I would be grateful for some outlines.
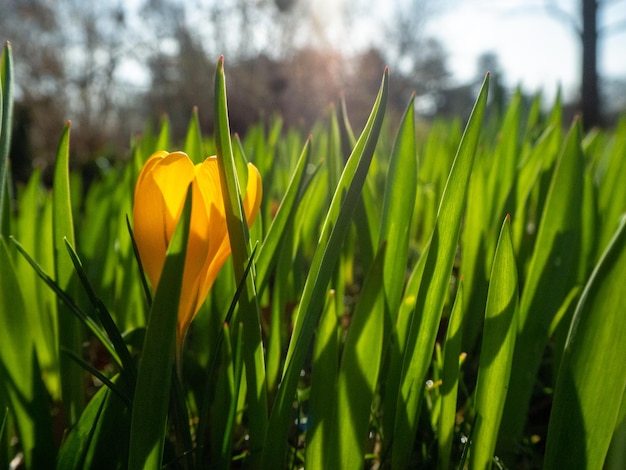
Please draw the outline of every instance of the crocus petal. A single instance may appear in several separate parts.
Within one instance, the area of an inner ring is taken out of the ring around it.
[[[142,169],[137,182],[134,198],[133,218],[134,222],[134,234],[144,269],[153,287],[157,286],[165,259],[166,251],[178,219],[181,213],[188,185],[193,181],[194,173],[193,165],[185,154],[177,153],[158,152],[149,159]]]
[[[192,210],[188,243],[178,312],[177,343],[179,349],[190,324],[213,284],[219,271],[231,253],[217,159],[213,156],[194,166],[186,154],[179,152],[158,152],[150,157],[140,172],[135,191],[133,215],[135,236],[141,260],[152,286],[156,289],[159,283],[169,243],[181,214],[188,187],[192,186]],[[248,226],[252,224],[259,210],[262,193],[261,180],[257,169],[249,163],[248,168],[248,182],[243,205]]]

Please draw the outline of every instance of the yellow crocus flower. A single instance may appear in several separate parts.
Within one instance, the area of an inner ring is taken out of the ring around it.
[[[166,255],[166,251],[182,211],[188,187],[192,185],[192,210],[189,235],[178,314],[177,333],[177,351],[181,346],[190,323],[205,299],[221,268],[231,253],[217,159],[211,156],[195,166],[185,153],[159,151],[152,155],[145,163],[139,175],[135,189],[133,214],[134,235],[143,267],[154,289],[158,286]],[[259,172],[254,165],[248,163],[248,181],[243,204],[248,225],[252,224],[258,213],[262,195],[262,186]]]

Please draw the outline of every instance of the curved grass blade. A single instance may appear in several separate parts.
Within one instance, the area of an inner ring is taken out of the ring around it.
[[[363,468],[366,444],[369,428],[371,409],[380,369],[385,336],[385,297],[383,280],[387,245],[383,243],[364,282],[361,296],[353,314],[343,350],[337,385],[338,392],[337,413],[334,429],[336,433],[332,447],[338,454],[338,460],[327,462],[326,468]]]
[[[118,469],[125,468],[128,460],[131,410],[123,396],[129,397],[133,392],[127,382],[119,375],[109,381],[114,384],[115,388],[102,387],[89,402],[76,425],[67,435],[59,451],[56,467],[59,470],[106,469]],[[119,393],[112,392],[117,389]]]
[[[467,125],[445,187],[434,228],[429,243],[423,275],[416,297],[416,302],[407,337],[403,360],[401,385],[395,412],[395,428],[393,434],[392,466],[396,469],[408,467],[416,435],[426,373],[429,366],[452,271],[467,194],[467,188],[487,100],[489,78],[487,74]]]
[[[202,134],[201,132],[197,106],[194,106],[192,112],[192,116],[189,123],[184,145],[184,150],[195,165],[204,161],[203,154],[203,148]]]
[[[626,388],[626,361],[617,359],[626,357],[626,324],[623,307],[626,303],[626,290],[623,283],[626,278],[626,217],[622,217],[621,223],[586,285],[573,317],[558,375],[548,429],[546,454],[544,464],[545,468],[603,468],[610,442],[620,418],[620,408]]]
[[[61,352],[68,355],[73,361],[87,372],[94,376],[122,399],[129,409],[132,408],[132,403],[130,395],[126,394],[101,372],[89,363],[80,357],[77,356],[70,351],[63,349]]]
[[[166,429],[168,406],[170,395],[173,365],[178,307],[180,298],[191,215],[192,193],[190,185],[182,213],[168,248],[165,262],[148,321],[133,402],[130,437],[130,447],[128,469],[160,469],[166,436]]]
[[[163,115],[161,119],[161,127],[155,145],[155,147],[150,153],[162,150],[168,151],[171,147],[170,145],[171,141],[170,134],[170,123],[168,115]]]
[[[69,177],[69,154],[70,122],[68,121],[62,133],[57,152],[57,158],[54,171],[53,194],[53,236],[55,275],[56,281],[60,288],[67,292],[70,296],[75,297],[76,287],[73,265],[66,252],[65,245],[65,237],[69,240],[71,244],[75,244]],[[84,407],[84,388],[83,371],[74,364],[67,356],[59,355],[59,365],[62,396],[68,425],[73,425],[78,419]],[[59,350],[65,348],[78,356],[82,355],[82,333],[80,325],[72,315],[67,315],[67,307],[57,296],[57,306],[58,342]]]
[[[512,242],[510,217],[507,215],[502,226],[494,257],[486,305],[485,321],[475,397],[476,420],[474,424],[474,440],[470,460],[470,468],[489,468],[494,455],[497,440],[511,372],[511,366],[517,333],[517,315],[519,304],[518,279],[515,255]]]
[[[241,191],[237,174],[237,166],[233,152],[229,126],[223,57],[220,57],[216,68],[215,83],[215,116],[216,130],[215,137],[217,157],[229,236],[236,279],[246,279],[246,287],[239,299],[239,308],[240,320],[243,324],[244,358],[248,395],[248,408],[250,428],[250,456],[249,463],[253,469],[260,460],[267,427],[267,387],[265,375],[265,365],[260,325],[260,312],[258,304],[253,271],[248,276],[244,276],[245,268],[250,256],[249,233],[241,199]]]
[[[220,351],[226,338],[224,328],[220,329],[211,354],[206,377],[203,396],[206,397],[210,396],[210,391],[215,380],[215,372],[217,368],[220,356]],[[258,242],[254,247],[245,269],[244,276],[239,282],[235,293],[232,299],[223,323],[226,325],[230,324],[238,302],[243,291],[246,285],[246,279],[252,268],[254,256],[258,246]],[[197,438],[197,442],[202,443],[205,441],[205,430],[208,425],[209,411],[210,404],[208,400],[204,400],[200,411]],[[200,460],[202,456],[198,452],[198,457]]]
[[[409,243],[410,230],[417,189],[417,160],[415,130],[414,101],[415,95],[413,94],[402,119],[393,149],[385,189],[379,239],[391,247],[385,258],[384,275],[381,280],[384,284],[387,309],[391,319],[389,327],[395,323],[405,281]]]
[[[498,452],[507,457],[512,453],[523,430],[536,376],[540,366],[552,321],[578,280],[581,246],[581,231],[584,185],[584,157],[581,147],[582,128],[580,122],[575,122],[567,137],[555,168],[541,218],[534,247],[520,299],[519,326],[519,337],[513,360],[510,388],[502,421],[503,430],[498,446]]]
[[[243,360],[242,356],[243,342],[243,328],[240,322],[237,332],[237,336],[235,344],[235,349],[232,361],[232,379],[230,395],[232,398],[229,404],[226,425],[224,430],[220,455],[220,463],[219,468],[227,470],[231,467],[232,443],[232,437],[236,416],[238,404],[237,396],[239,396],[243,369]],[[228,324],[226,324],[222,336],[228,338],[230,334]]]
[[[37,274],[50,288],[66,307],[66,314],[70,314],[75,316],[101,343],[109,353],[114,361],[121,367],[123,365],[113,345],[106,334],[96,322],[88,315],[81,310],[76,304],[70,295],[65,291],[49,276],[45,272],[36,261],[32,259],[19,242],[11,237],[11,240],[18,250],[33,268]]]
[[[262,294],[266,285],[269,280],[268,274],[278,258],[277,252],[284,238],[286,230],[293,224],[295,218],[294,216],[306,186],[304,176],[310,160],[311,150],[311,137],[306,142],[304,147],[301,153],[284,196],[279,207],[275,217],[270,226],[258,254],[256,261],[257,285],[258,293]]]
[[[97,314],[100,321],[119,357],[122,363],[124,372],[130,375],[131,381],[133,384],[137,374],[135,364],[125,343],[119,330],[116,325],[107,308],[99,297],[95,293],[79,258],[69,241],[65,239],[65,244],[79,279],[85,291]]]
[[[9,217],[4,212],[5,203],[4,200],[7,183],[8,156],[9,154],[12,130],[13,102],[13,65],[11,48],[10,43],[6,42],[4,47],[0,63],[0,231],[4,236],[9,234],[4,232],[6,227],[8,227],[8,218],[5,222],[4,217]]]
[[[328,294],[316,336],[312,362],[311,380],[306,438],[305,460],[306,468],[310,470],[322,470],[326,469],[327,454],[338,452],[332,433],[336,418],[337,396],[337,379],[339,364],[339,343],[338,320],[336,308],[335,290],[331,290]]]
[[[131,239],[134,256],[138,267],[143,290],[149,307],[152,305],[152,295],[142,263],[140,257],[138,249],[132,228],[130,222],[128,215],[126,215],[126,223],[129,235]]]
[[[270,415],[269,427],[273,431],[267,435],[263,452],[263,468],[268,469],[281,468],[284,464],[287,437],[293,401],[301,369],[310,345],[311,340],[325,301],[325,293],[340,254],[343,242],[350,228],[352,215],[359,200],[361,191],[373,156],[383,120],[388,91],[388,70],[386,68],[379,92],[366,126],[345,167],[324,223],[317,248],[314,254],[310,271],[305,284],[300,304],[295,319],[295,325],[288,351],[281,384]]]
[[[43,382],[25,310],[21,288],[4,238],[0,236],[0,345],[0,393],[10,408],[20,434],[21,445],[23,449],[25,462],[28,468],[44,468],[54,461],[56,452],[52,432],[52,422],[50,417],[48,395]]]
[[[450,466],[450,455],[452,447],[457,408],[457,400],[460,370],[459,369],[459,359],[462,344],[464,300],[464,281],[461,277],[459,284],[447,329],[443,352],[443,360],[441,396],[441,408],[438,431],[438,451],[437,468],[441,470],[448,470]]]

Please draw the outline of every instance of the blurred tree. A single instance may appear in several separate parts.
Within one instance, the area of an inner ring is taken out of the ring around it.
[[[72,142],[73,162],[90,160],[110,142],[114,142],[113,134],[120,129],[120,116],[117,112],[118,91],[114,88],[116,72],[124,39],[125,17],[123,9],[108,2],[85,2],[78,0],[67,0],[63,2],[51,2],[43,0],[29,0],[17,2],[0,2],[0,30],[12,44],[14,49],[16,82],[15,99],[16,103],[15,130],[11,158],[17,168],[29,168],[33,163],[42,167],[53,158],[56,144],[65,120],[73,120]],[[22,178],[28,172],[21,171],[16,177]],[[126,143],[128,136],[124,133]]]
[[[619,4],[625,4],[617,0],[580,0],[578,14],[574,15],[563,9],[556,0],[546,0],[545,7],[551,14],[569,26],[580,40],[581,48],[581,72],[580,107],[583,117],[583,126],[588,129],[603,123],[601,96],[599,92],[598,53],[598,44],[599,38],[610,34],[626,27],[626,18],[609,25],[598,25],[598,17],[601,9],[615,8]]]
[[[384,41],[381,46],[386,59],[394,71],[400,75],[398,78],[401,83],[394,97],[395,105],[402,109],[411,92],[415,92],[419,109],[425,114],[431,115],[436,114],[443,103],[443,96],[442,92],[451,86],[450,80],[451,76],[447,63],[447,53],[441,42],[436,38],[424,36],[425,25],[429,17],[435,13],[440,5],[436,2],[425,0],[401,0],[394,3],[394,10],[391,23],[387,28]]]

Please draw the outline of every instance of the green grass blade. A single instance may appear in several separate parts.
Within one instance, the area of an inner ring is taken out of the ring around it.
[[[54,293],[58,299],[65,305],[66,309],[63,314],[70,314],[75,316],[101,343],[111,355],[112,358],[120,367],[122,364],[112,344],[105,333],[95,321],[88,315],[80,309],[71,296],[58,285],[43,269],[25,250],[20,243],[13,239],[11,240],[18,250],[32,267],[38,275]]]
[[[384,284],[388,312],[391,316],[391,324],[395,324],[406,276],[411,220],[414,209],[417,189],[417,163],[414,106],[414,95],[413,95],[403,116],[393,149],[386,183],[379,239],[390,247],[385,258],[384,276],[382,280]]]
[[[626,322],[624,316],[624,306],[626,302],[626,290],[623,283],[626,278],[626,218],[622,217],[621,223],[587,283],[574,314],[558,376],[548,430],[546,454],[544,464],[545,468],[603,468],[609,445],[620,416],[620,408],[626,389],[626,361],[619,359],[626,357]]]
[[[121,361],[125,373],[129,374],[132,384],[136,378],[137,373],[135,364],[125,343],[120,332],[107,308],[99,297],[95,293],[79,258],[71,244],[65,239],[67,249],[79,279],[89,299],[97,314],[100,321]]]
[[[402,379],[400,392],[397,399],[392,459],[393,468],[405,468],[409,463],[417,430],[419,413],[426,373],[430,363],[442,310],[448,290],[449,282],[456,251],[467,194],[467,188],[482,124],[482,119],[486,105],[489,75],[484,82],[467,125],[445,187],[436,222],[429,244],[424,272],[416,297],[416,303],[407,338],[402,370]]]
[[[272,408],[269,424],[272,433],[268,433],[264,448],[263,465],[265,469],[281,468],[284,463],[286,441],[294,397],[300,372],[310,345],[314,330],[322,310],[328,283],[332,276],[345,238],[350,227],[351,218],[360,196],[382,125],[388,90],[388,70],[385,70],[382,83],[368,122],[345,167],[325,220],[309,274],[305,284],[297,314],[280,387]]]
[[[231,469],[233,433],[237,413],[238,401],[237,399],[239,395],[243,372],[243,360],[242,356],[243,342],[243,327],[240,322],[237,329],[237,337],[235,343],[235,348],[234,355],[229,351],[233,358],[228,362],[232,363],[232,378],[230,394],[231,401],[228,405],[228,410],[226,424],[223,435],[220,456],[220,468],[226,470]],[[228,338],[230,334],[226,323],[223,336]]]
[[[52,424],[49,411],[48,395],[43,383],[33,342],[23,300],[23,296],[10,254],[3,237],[0,237],[0,345],[0,393],[9,405],[20,435],[20,443],[24,453],[25,464],[29,468],[44,468],[54,461],[56,452],[52,432]]]
[[[195,165],[196,164],[201,163],[205,157],[203,154],[203,143],[198,112],[198,107],[193,107],[192,116],[189,123],[184,145],[184,150]]]
[[[331,446],[338,451],[339,458],[337,462],[328,462],[326,468],[363,468],[366,442],[368,435],[370,419],[370,412],[380,369],[385,334],[385,309],[383,280],[386,251],[386,245],[382,245],[364,282],[361,296],[353,314],[343,350],[341,364],[338,377],[338,399],[336,425],[336,436],[331,442],[337,443]]]
[[[33,269],[25,258],[20,256],[15,259],[16,272],[23,291],[30,293],[24,299],[32,336],[37,349],[37,356],[41,366],[44,380],[53,400],[61,400],[60,381],[58,368],[56,322],[55,300],[53,292],[39,280],[37,272]],[[45,209],[50,207],[50,195],[44,192],[41,182],[41,171],[35,170],[23,192],[19,196],[19,212],[14,227],[16,236],[27,251],[39,258],[42,252],[46,252],[48,257],[52,257],[52,250],[50,233],[51,225],[47,216],[50,212]]]
[[[327,468],[325,463],[328,459],[327,454],[337,452],[337,445],[332,439],[332,432],[336,414],[337,400],[337,380],[339,365],[339,337],[338,320],[336,308],[337,304],[334,291],[329,291],[321,318],[315,341],[312,363],[308,425],[306,436],[305,463],[308,470],[323,470]]]
[[[510,393],[507,398],[503,419],[499,453],[506,456],[515,445],[522,432],[526,419],[526,413],[552,321],[571,290],[577,282],[581,229],[584,161],[580,144],[582,132],[580,122],[576,122],[569,133],[553,174],[528,270],[520,300],[519,336],[513,362]]]
[[[0,232],[7,237],[8,233],[3,233],[8,222],[2,219],[9,216],[3,210],[5,206],[4,199],[7,186],[8,158],[9,154],[12,130],[13,102],[13,63],[10,43],[5,43],[0,63]]]
[[[161,127],[155,144],[155,148],[151,150],[148,154],[149,155],[150,153],[163,150],[168,152],[171,147],[170,128],[170,123],[168,115],[163,115],[161,119]]]
[[[453,440],[457,409],[457,398],[460,372],[459,367],[459,359],[461,351],[464,302],[464,281],[461,277],[450,317],[443,350],[443,363],[441,395],[442,400],[438,431],[438,451],[437,468],[441,470],[448,470],[450,466],[450,456]]]
[[[89,402],[75,427],[67,435],[59,451],[56,469],[61,470],[79,470],[89,468],[113,469],[125,468],[128,458],[131,409],[121,396],[129,396],[133,393],[126,381],[117,375],[111,381],[119,393],[114,393],[112,388],[102,387]]]
[[[515,255],[512,243],[510,218],[507,216],[504,221],[496,249],[490,279],[485,316],[485,321],[475,397],[476,419],[470,461],[470,468],[489,468],[494,454],[511,371],[511,366],[517,333],[517,315],[519,304],[518,279]]]
[[[55,272],[56,281],[60,288],[67,292],[71,297],[75,297],[74,269],[65,247],[65,238],[74,246],[74,227],[70,196],[69,171],[69,153],[70,123],[68,122],[64,129],[59,143],[54,173],[53,198],[53,237]],[[59,355],[59,367],[61,379],[61,389],[68,425],[74,424],[78,419],[84,407],[84,388],[83,371],[67,356]],[[82,334],[80,325],[72,315],[68,315],[67,306],[57,297],[58,327],[58,343],[59,349],[67,349],[78,356],[82,355]]]
[[[310,160],[311,151],[310,149],[311,139],[308,139],[301,153],[284,196],[273,221],[269,228],[258,254],[256,262],[258,292],[262,293],[269,280],[269,273],[278,258],[277,253],[285,236],[286,231],[293,226],[296,211],[303,192],[305,188],[304,176]]]
[[[600,188],[598,199],[598,204],[601,217],[603,223],[599,235],[598,245],[599,250],[603,250],[612,235],[618,224],[620,215],[626,211],[626,186],[623,182],[623,178],[626,173],[626,158],[623,157],[626,153],[626,117],[623,117],[615,130],[615,134],[613,146],[608,156],[608,160]]]
[[[226,89],[223,56],[217,63],[215,79],[215,104],[216,140],[217,155],[228,230],[236,279],[243,279],[245,268],[250,257],[250,251],[248,227],[243,209],[236,162],[233,153],[228,117]],[[246,288],[239,299],[240,315],[239,320],[243,324],[244,358],[248,395],[248,410],[250,417],[250,466],[255,469],[260,459],[267,426],[267,388],[265,376],[265,365],[260,326],[260,316],[253,271],[246,278]]]
[[[192,191],[189,187],[183,210],[168,248],[165,262],[152,306],[146,331],[133,402],[130,437],[130,447],[128,469],[160,469],[166,436],[167,413],[171,387],[178,307],[180,298],[191,215]]]

